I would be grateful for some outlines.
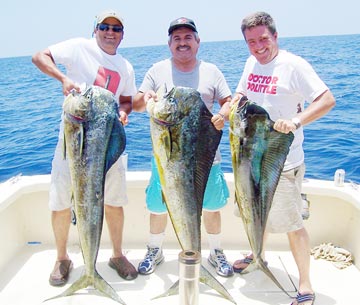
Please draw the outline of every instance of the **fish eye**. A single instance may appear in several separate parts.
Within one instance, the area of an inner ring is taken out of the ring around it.
[[[92,88],[90,85],[89,88],[88,86],[83,94],[83,96],[87,99],[91,99],[92,95]]]
[[[85,92],[84,97],[89,100],[92,98],[92,93],[89,89],[89,91]]]

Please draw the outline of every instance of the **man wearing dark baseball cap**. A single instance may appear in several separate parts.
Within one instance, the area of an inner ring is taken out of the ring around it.
[[[220,110],[212,116],[211,121],[216,129],[220,130],[224,128],[225,120],[230,112],[229,104],[231,100],[231,91],[221,71],[213,64],[197,58],[198,51],[200,46],[200,40],[194,20],[184,17],[180,17],[171,22],[168,31],[168,45],[171,53],[171,57],[156,63],[148,70],[140,87],[133,100],[133,110],[140,112],[145,111],[147,102],[151,98],[158,100],[156,93],[161,86],[165,85],[169,90],[175,86],[189,87],[197,90],[211,113],[215,109],[214,105],[218,103]],[[209,176],[203,202],[203,222],[208,238],[210,253],[208,260],[220,276],[229,277],[233,275],[232,265],[228,262],[221,246],[221,218],[220,211],[227,203],[229,192],[220,164],[221,160],[220,152],[218,149]],[[161,185],[157,168],[154,158],[152,158],[152,171],[150,181],[146,191],[146,202],[147,208],[150,212],[150,234],[144,259],[139,262],[138,269],[139,274],[146,275],[154,272],[158,265],[164,261],[163,246],[168,215],[166,205],[163,199]]]
[[[171,22],[171,23],[168,30],[168,35],[172,35],[171,34],[174,30],[179,28],[181,27],[185,27],[190,29],[195,32],[197,32],[196,26],[193,20],[185,17],[180,17]]]

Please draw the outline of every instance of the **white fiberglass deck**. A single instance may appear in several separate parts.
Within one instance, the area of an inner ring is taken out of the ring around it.
[[[112,300],[103,296],[91,289],[79,291],[77,295],[48,301],[43,303],[45,299],[55,296],[62,292],[81,275],[83,265],[81,253],[77,247],[70,248],[70,254],[75,266],[67,284],[63,287],[53,287],[48,284],[48,276],[53,266],[55,254],[54,249],[39,244],[29,245],[5,267],[0,275],[0,304],[6,305],[59,304],[75,304],[79,305],[100,304],[118,304]],[[139,275],[134,281],[124,281],[106,264],[112,251],[108,248],[101,248],[99,253],[97,267],[99,272],[112,286],[127,305],[148,305],[179,304],[179,295],[152,300],[152,298],[164,292],[178,279],[178,259],[179,249],[164,250],[165,260],[153,274],[145,276]],[[323,260],[315,260],[312,257],[311,276],[316,294],[316,305],[351,305],[357,302],[358,289],[360,281],[360,272],[354,265],[341,270],[336,268],[331,262]],[[207,263],[208,250],[203,250],[203,265],[214,274],[219,281],[226,287],[237,303],[246,305],[261,304],[275,305],[290,304],[291,300],[286,294],[279,290],[271,280],[259,270],[254,271],[246,275],[235,275],[229,278],[224,278],[216,275],[213,268]],[[277,278],[292,295],[296,294],[292,284],[288,277],[288,272],[293,282],[297,285],[297,274],[296,267],[290,252],[267,252],[266,258],[269,262],[269,266]],[[200,283],[199,305],[224,304],[232,304],[221,296],[215,291]],[[134,250],[125,250],[127,256],[136,266],[145,253],[144,248]],[[225,251],[229,260],[233,261],[239,258],[239,251]],[[287,273],[283,268],[284,263]]]
[[[82,255],[78,245],[78,237],[76,227],[71,225],[69,240],[69,253],[75,265],[67,285],[57,288],[49,285],[48,280],[56,255],[48,206],[48,197],[50,176],[45,176],[17,177],[0,185],[0,227],[2,247],[0,253],[0,305],[52,305],[56,304],[97,305],[118,304],[112,300],[102,296],[93,290],[83,290],[74,296],[43,302],[45,299],[53,297],[61,293],[80,277],[83,267]],[[348,250],[354,255],[356,264],[342,270],[337,269],[330,261],[311,259],[311,277],[316,296],[315,305],[352,305],[358,303],[358,289],[360,281],[360,244],[358,236],[360,229],[360,191],[356,185],[347,184],[343,187],[335,187],[331,181],[308,180],[303,183],[303,191],[311,202],[310,217],[305,223],[309,233],[312,247],[329,242]],[[153,300],[153,298],[166,291],[178,278],[178,255],[180,250],[170,222],[167,227],[164,249],[165,260],[152,275],[144,276],[139,275],[134,281],[126,281],[119,277],[116,272],[107,265],[111,252],[107,226],[103,228],[102,242],[97,261],[97,269],[102,276],[115,290],[123,301],[128,305],[178,305],[180,300],[178,295]],[[150,172],[127,172],[127,182],[129,205],[125,207],[125,221],[123,241],[124,253],[136,267],[145,254],[146,243],[148,239],[149,217],[145,207],[145,190],[150,176]],[[202,246],[203,264],[225,287],[239,305],[281,305],[290,304],[292,300],[259,270],[243,275],[236,274],[230,278],[219,277],[207,261],[208,251],[205,237]],[[232,262],[249,252],[249,246],[239,217],[234,216],[234,182],[232,174],[225,174],[231,195],[229,203],[222,211],[222,244],[228,260]],[[290,252],[285,234],[271,234],[267,243],[266,259],[270,268],[279,281],[292,296],[296,294],[288,274],[297,287],[298,282],[296,265]],[[200,282],[199,305],[228,305],[233,304]]]

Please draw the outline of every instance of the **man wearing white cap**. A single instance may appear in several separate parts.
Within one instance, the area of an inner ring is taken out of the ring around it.
[[[36,53],[32,58],[33,63],[44,73],[56,79],[62,83],[62,92],[66,97],[73,89],[80,93],[86,83],[103,87],[111,91],[119,102],[119,116],[121,121],[125,126],[128,122],[128,115],[132,109],[132,97],[136,92],[134,71],[132,65],[116,51],[123,38],[124,32],[124,21],[117,11],[110,10],[101,13],[96,18],[96,23],[93,33],[94,38],[76,38],[64,41],[50,46],[44,50]],[[52,286],[61,286],[66,284],[73,264],[67,253],[67,242],[71,219],[71,183],[68,163],[63,157],[63,123],[61,123],[58,142],[52,163],[51,180],[49,206],[52,213],[52,223],[57,251],[57,259],[53,270],[50,275],[49,281]],[[121,277],[127,280],[131,280],[137,277],[137,271],[122,253],[122,238],[124,218],[123,206],[127,203],[125,176],[125,170],[120,157],[117,162],[111,167],[106,176],[104,202],[105,200],[105,216],[108,226],[110,238],[113,246],[113,252],[109,262],[110,267],[114,268]],[[56,65],[63,65],[67,71],[65,75]]]

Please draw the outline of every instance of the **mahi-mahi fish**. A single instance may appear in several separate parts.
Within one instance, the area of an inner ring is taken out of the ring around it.
[[[97,86],[88,86],[83,93],[71,92],[63,102],[64,120],[64,137],[65,155],[68,160],[71,178],[75,212],[80,244],[85,267],[84,274],[66,290],[55,298],[73,295],[77,291],[92,286],[106,296],[120,303],[126,305],[115,291],[101,276],[96,269],[96,263],[102,231],[104,210],[104,188],[105,176],[108,170],[117,160],[125,149],[126,139],[124,128],[119,120],[116,99],[110,91]]]
[[[223,132],[216,129],[211,122],[212,115],[202,100],[199,92],[194,89],[183,87],[173,87],[168,93],[163,85],[157,93],[158,101],[150,99],[147,104],[147,110],[150,115],[150,129],[155,161],[158,169],[163,196],[175,232],[180,245],[183,250],[190,250],[201,251],[201,219],[204,193],[211,168]],[[235,302],[224,286],[214,278],[208,270],[201,266],[200,273],[200,281],[211,287],[233,303]],[[160,296],[166,296],[178,293],[178,280],[168,291]]]
[[[270,270],[262,257],[263,247],[263,241],[267,220],[272,203],[275,191],[279,181],[284,164],[294,137],[292,132],[286,134],[275,131],[273,127],[274,123],[265,109],[243,96],[240,100],[232,106],[229,119],[230,123],[230,131],[229,135],[230,141],[235,187],[235,197],[254,258],[252,266],[261,269],[266,275],[270,277],[279,288],[289,295]]]

